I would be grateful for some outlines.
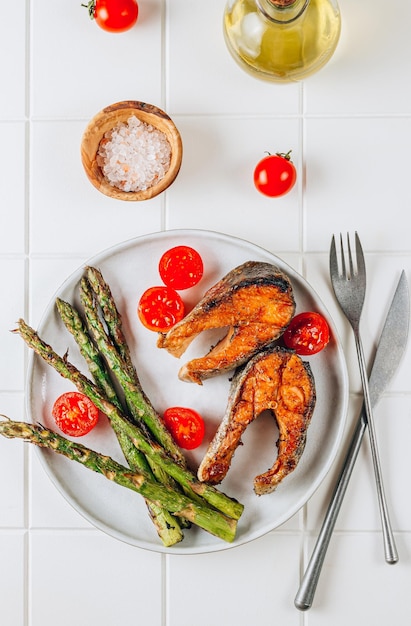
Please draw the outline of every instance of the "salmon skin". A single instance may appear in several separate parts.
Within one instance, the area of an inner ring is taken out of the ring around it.
[[[198,476],[201,481],[217,484],[223,480],[229,470],[235,451],[241,443],[241,438],[247,426],[265,410],[271,410],[279,427],[278,452],[277,457],[270,470],[254,478],[254,490],[257,495],[267,494],[275,490],[278,484],[297,467],[306,443],[307,431],[315,406],[316,396],[314,380],[310,366],[291,350],[272,346],[255,355],[247,364],[236,372],[232,380],[227,407],[224,417],[198,469]]]
[[[203,331],[211,329],[228,328],[227,334],[203,357],[192,360],[182,366],[178,375],[181,380],[201,384],[203,380],[236,368],[244,363],[252,356],[264,347],[274,341],[284,332],[295,312],[295,303],[292,286],[288,277],[276,266],[265,262],[249,261],[235,268],[208,290],[198,304],[178,323],[166,333],[159,335],[157,345],[176,357],[180,357],[195,338]]]

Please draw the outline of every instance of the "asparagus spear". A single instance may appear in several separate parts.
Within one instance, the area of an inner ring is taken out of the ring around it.
[[[77,310],[70,304],[57,297],[56,303],[60,316],[66,327],[76,340],[82,354],[86,361],[95,381],[105,394],[107,398],[121,410],[122,410],[121,404],[111,379],[99,352],[96,348]],[[133,469],[141,469],[145,471],[153,471],[143,454],[142,454],[117,426],[114,429],[125,456],[128,462]],[[164,531],[167,542],[173,540],[170,536],[172,527],[171,520],[168,520]],[[164,472],[160,475],[156,467],[155,472],[156,477],[163,480],[160,481],[173,487],[171,478],[165,479]],[[174,520],[174,527],[175,539],[179,541],[182,537],[181,531],[178,533],[177,524]],[[182,521],[182,525],[186,528],[190,527],[187,522]],[[180,539],[176,534],[181,534]]]
[[[214,535],[228,542],[232,542],[235,537],[237,521],[227,517],[212,508],[194,502],[184,495],[149,479],[144,473],[134,472],[107,456],[94,451],[76,442],[71,441],[52,431],[37,424],[30,424],[23,422],[12,421],[8,419],[0,423],[0,435],[9,438],[19,438],[42,447],[50,449],[80,463],[89,469],[104,475],[108,479],[122,486],[137,492],[161,508],[165,509],[178,516],[186,519]]]
[[[122,320],[109,286],[105,281],[101,272],[96,268],[89,266],[86,269],[89,282],[100,306],[112,341],[123,360],[126,366],[130,376],[134,378],[135,383],[141,387],[136,369],[132,360],[129,348],[123,331]]]
[[[238,520],[241,516],[244,506],[236,500],[231,498],[211,485],[201,483],[189,469],[177,462],[156,442],[148,438],[137,425],[131,423],[119,410],[116,406],[109,402],[96,386],[73,365],[69,363],[66,357],[60,357],[49,345],[44,342],[32,328],[21,319],[18,323],[18,327],[14,332],[19,333],[26,343],[30,347],[62,376],[72,381],[79,391],[87,395],[98,408],[110,419],[113,424],[118,425],[144,455],[163,468],[190,494],[200,496],[214,507],[228,516]]]
[[[114,387],[98,351],[95,347],[88,333],[78,312],[73,306],[57,297],[56,305],[63,323],[75,339],[93,377],[96,383],[105,395],[117,408],[121,410],[121,405]],[[178,520],[167,511],[162,510],[156,505],[147,500],[146,501],[150,516],[163,543],[168,547],[183,540],[183,534]],[[151,469],[145,457],[118,426],[112,426],[124,455],[131,468],[136,471],[142,471],[152,475]]]
[[[90,284],[84,276],[81,281],[80,290],[81,299],[89,327],[100,350],[123,389],[128,407],[137,423],[144,423],[154,438],[176,460],[183,464],[185,463],[185,458],[169,433],[158,414],[142,393],[140,386],[129,372],[128,368],[109,339],[93,305],[93,299]]]
[[[181,463],[185,465],[185,458],[170,436],[161,418],[156,411],[142,388],[136,369],[133,362],[127,341],[123,330],[122,319],[109,286],[104,279],[101,271],[89,265],[86,269],[87,277],[84,281],[81,290],[82,300],[90,326],[93,328],[95,338],[111,366],[115,368],[119,365],[120,369],[127,372],[128,377],[133,383],[132,390],[128,387],[126,379],[120,379],[120,384],[126,393],[126,400],[129,404],[129,408],[139,425],[141,414],[141,407],[145,405],[149,421],[145,420],[146,424],[153,424],[160,434],[158,440],[172,456],[177,452]],[[93,295],[100,306],[108,334],[96,314],[96,308],[92,306]],[[113,348],[117,351],[121,362],[116,359]],[[153,466],[153,471],[158,475],[159,469]],[[167,483],[160,474],[159,481]]]
[[[96,384],[101,390],[109,401],[117,407],[121,411],[123,410],[119,398],[101,357],[90,337],[77,310],[69,303],[57,297],[56,304],[61,318],[67,329],[72,335],[76,341],[81,353],[85,360]],[[147,472],[150,471],[147,461],[143,454],[136,449],[137,454],[134,458],[133,462],[137,465],[136,469],[140,469]]]
[[[60,317],[67,329],[74,338],[81,352],[96,383],[101,389],[109,400],[121,409],[121,404],[116,391],[99,352],[92,341],[88,332],[78,311],[69,303],[57,297],[56,302],[56,306],[59,313]]]
[[[185,463],[185,459],[180,450],[176,445],[170,434],[165,428],[159,416],[143,393],[135,370],[131,363],[131,358],[129,354],[130,362],[128,366],[118,353],[116,348],[108,335],[100,318],[94,300],[94,296],[88,279],[83,277],[80,288],[80,295],[88,325],[101,352],[108,364],[110,369],[119,382],[125,394],[126,403],[134,422],[143,429],[148,428],[150,433],[178,462]],[[173,478],[162,468],[154,463],[152,459],[147,458],[152,471],[160,483],[176,488],[177,486]],[[126,344],[123,334],[123,350],[130,354],[124,348]]]

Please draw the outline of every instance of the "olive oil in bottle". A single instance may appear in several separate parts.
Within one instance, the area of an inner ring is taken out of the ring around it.
[[[228,49],[239,65],[253,76],[273,82],[288,82],[302,80],[317,71],[328,62],[335,50],[340,36],[341,20],[337,0],[228,0],[224,16],[224,35]]]

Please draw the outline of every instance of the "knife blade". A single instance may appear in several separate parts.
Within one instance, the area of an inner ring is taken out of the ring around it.
[[[384,325],[375,355],[369,382],[371,403],[372,407],[376,406],[391,379],[397,369],[406,347],[408,335],[410,312],[410,304],[408,283],[403,269],[393,297]],[[365,411],[363,406],[360,414],[339,476],[315,546],[294,601],[296,608],[302,611],[309,609],[312,605],[322,567],[339,511],[356,461],[367,426]]]

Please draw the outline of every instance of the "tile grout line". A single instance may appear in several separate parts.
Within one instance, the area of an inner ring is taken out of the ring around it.
[[[24,219],[24,250],[25,254],[24,271],[24,316],[29,320],[30,300],[30,274],[31,270],[30,261],[30,230],[31,182],[31,144],[32,136],[31,113],[32,95],[31,91],[32,61],[31,49],[32,41],[32,16],[33,4],[28,0],[26,4],[26,62],[25,85],[26,91],[25,96],[26,120],[25,154],[25,196]],[[31,550],[30,509],[31,495],[30,490],[31,454],[27,446],[24,455],[25,462],[24,509],[25,537],[24,549],[25,553],[24,584],[24,619],[27,626],[32,622],[31,608],[32,604],[31,575]],[[24,359],[25,373],[27,370],[28,350],[25,346]]]
[[[305,167],[306,160],[305,155],[305,133],[306,129],[305,118],[305,96],[304,83],[301,83],[299,91],[300,96],[299,103],[299,111],[300,115],[299,120],[300,158],[300,178],[301,178],[299,190],[299,213],[300,217],[299,224],[299,236],[300,270],[303,276],[306,276],[305,249],[306,214],[305,193],[306,176]],[[298,585],[295,591],[296,594],[304,573],[305,567],[306,541],[307,542],[306,532],[307,528],[307,502],[302,509],[300,519],[299,567],[299,574]],[[299,614],[299,624],[302,626],[306,623],[306,617],[304,613]]]
[[[161,7],[161,107],[167,114],[168,110],[168,84],[167,80],[168,76],[167,53],[168,38],[167,37],[167,9],[166,0],[162,0]],[[168,617],[168,597],[167,588],[168,560],[166,555],[162,553],[160,561],[161,599],[161,607],[160,618],[162,626],[167,626]],[[168,199],[167,190],[162,194],[161,203],[161,209],[160,230],[167,230],[168,205]]]
[[[161,107],[167,114],[168,110],[168,97],[167,68],[168,70],[167,61],[167,10],[166,1],[162,0],[161,7]],[[162,194],[161,203],[161,211],[160,230],[166,230],[167,226],[167,209],[168,205],[167,198],[167,193],[166,191]]]
[[[300,159],[300,178],[301,180],[299,190],[300,195],[299,198],[299,210],[300,214],[299,229],[299,249],[301,257],[303,258],[305,248],[304,244],[305,222],[306,213],[305,208],[305,184],[306,180],[305,173],[305,108],[304,104],[305,100],[304,82],[299,86],[299,137],[301,150]]]
[[[161,555],[161,613],[160,617],[162,626],[167,626],[168,604],[168,575],[169,559],[167,554],[163,553]]]

